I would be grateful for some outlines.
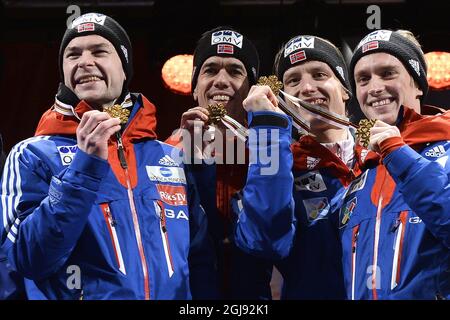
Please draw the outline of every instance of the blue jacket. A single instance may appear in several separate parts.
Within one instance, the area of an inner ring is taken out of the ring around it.
[[[295,230],[294,203],[292,197],[293,176],[291,171],[293,160],[290,149],[291,131],[291,119],[284,115],[267,111],[249,112],[249,133],[248,144],[250,160],[246,184],[241,193],[232,199],[232,208],[236,215],[234,238],[236,245],[244,251],[257,257],[273,260],[278,260],[288,255],[291,248]]]
[[[275,176],[261,176],[259,170],[258,163],[250,168],[246,187],[244,188],[242,197],[237,199],[235,209],[240,214],[236,229],[238,241],[243,248],[257,255],[272,259],[284,277],[282,299],[345,299],[345,293],[341,261],[341,248],[339,234],[337,227],[337,214],[334,208],[345,187],[354,177],[354,173],[336,156],[309,136],[304,136],[290,148],[290,137],[287,130],[282,127],[279,148],[280,168]],[[271,114],[272,120],[264,113],[265,123],[257,119],[263,115],[257,113],[252,117],[258,121],[250,122],[250,128],[255,129],[257,133],[265,129],[273,127],[277,115]],[[250,240],[263,238],[265,247],[249,248]],[[261,146],[250,140],[249,144],[251,155],[261,152]],[[284,242],[277,243],[276,239],[282,235],[272,222],[276,219],[279,228],[289,232],[282,238]],[[263,225],[259,220],[272,218],[266,229],[262,229]],[[292,210],[290,198],[295,202],[295,218],[288,214]],[[276,146],[278,141],[270,139],[268,145]],[[295,235],[290,228],[296,219]],[[294,168],[291,174],[292,160],[294,160]]]
[[[108,162],[87,154],[77,148],[74,134],[78,123],[73,114],[62,114],[53,108],[45,113],[38,127],[36,136],[21,142],[15,146],[8,157],[2,181],[2,222],[0,231],[2,244],[14,269],[34,282],[47,299],[188,299],[192,297],[207,298],[213,265],[209,243],[206,237],[207,223],[205,214],[199,203],[198,194],[189,173],[181,162],[173,161],[178,153],[170,146],[155,140],[155,107],[141,95],[137,95],[131,116],[122,136],[123,154],[115,137],[110,140]],[[79,115],[90,109],[82,100],[75,110]],[[30,299],[37,298],[33,294],[34,290],[27,290]]]
[[[400,139],[401,146],[393,149],[388,147],[397,139],[387,139],[384,145],[383,163],[369,169],[350,185],[346,193],[341,207],[339,220],[342,236],[344,274],[348,298],[353,299],[423,299],[450,298],[450,210],[450,165],[448,161],[450,145],[450,117],[449,113],[434,117],[421,117],[406,107],[405,114],[400,128],[404,142]]]

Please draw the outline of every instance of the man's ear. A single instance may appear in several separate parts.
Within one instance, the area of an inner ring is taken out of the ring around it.
[[[348,101],[350,98],[350,96],[347,89],[346,88],[342,86],[342,97],[344,102]]]
[[[197,92],[197,88],[195,88],[192,94],[195,101],[197,101],[198,97]]]

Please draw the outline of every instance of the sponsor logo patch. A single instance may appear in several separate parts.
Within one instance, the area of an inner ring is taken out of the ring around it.
[[[61,146],[57,147],[60,157],[61,161],[64,166],[67,166],[72,162],[76,152],[78,149],[77,145],[73,145],[75,146]]]
[[[165,185],[157,184],[157,189],[160,195],[162,201],[170,205],[175,206],[187,205],[187,198],[185,190],[186,189],[182,186]]]
[[[234,49],[233,45],[223,44],[219,44],[217,47],[217,53],[233,54],[234,53]]]
[[[169,155],[165,155],[165,156],[161,158],[158,162],[160,164],[166,166],[178,166],[178,162],[177,164]]]
[[[72,28],[74,28],[78,26],[79,25],[86,23],[93,23],[101,25],[104,25],[105,19],[106,21],[106,16],[102,14],[92,13],[88,13],[90,14],[86,14],[79,17],[72,22]]]
[[[366,44],[373,41],[389,41],[392,33],[392,31],[386,30],[377,30],[373,32],[372,32],[362,39],[359,43],[357,47],[357,49]]]
[[[318,220],[326,219],[330,208],[330,206],[326,197],[319,197],[317,198],[307,199],[303,200],[303,203],[305,207],[307,215],[308,221],[310,222]]]
[[[295,62],[306,60],[306,55],[304,50],[291,54],[289,57],[291,65],[292,64],[297,63]]]
[[[320,161],[322,159],[318,158],[307,156],[307,169],[311,170],[315,168]]]
[[[377,41],[372,41],[368,43],[363,45],[362,50],[363,53],[365,53],[365,52],[379,48],[379,42]]]
[[[234,31],[228,30],[221,30],[223,31],[218,31],[213,33],[211,36],[211,45],[215,45],[221,43],[225,43],[229,44],[242,48],[243,40],[243,36],[240,34]]]
[[[413,59],[410,59],[409,62],[412,67],[418,75],[419,77],[420,75],[420,66],[418,61]]]
[[[425,152],[425,155],[428,157],[435,157],[437,158],[442,156],[445,155],[446,152],[443,146],[441,145],[440,145],[432,148]]]
[[[120,46],[122,51],[123,51],[126,61],[129,62],[128,57],[128,52],[125,46],[123,45]]]
[[[339,224],[339,228],[341,228],[345,226],[349,221],[352,215],[357,203],[357,198],[355,197],[346,203],[344,207],[342,207],[340,211]]]
[[[344,71],[342,67],[340,66],[336,66],[336,68],[337,72],[341,75],[342,79],[344,79],[345,81]]]
[[[321,192],[327,190],[326,186],[321,175],[318,171],[313,171],[301,176],[295,178],[294,183],[295,187],[297,191],[305,190],[313,192]]]
[[[146,166],[146,170],[149,177],[151,181],[154,181],[167,183],[177,183],[186,184],[186,178],[183,169],[178,167],[171,167],[151,166]]]
[[[77,32],[79,33],[89,31],[93,31],[95,30],[95,26],[94,23],[85,23],[77,26]]]
[[[368,171],[365,171],[362,175],[352,182],[352,183],[349,187],[347,192],[345,196],[349,195],[355,192],[364,188],[366,181],[368,173]]]
[[[315,38],[312,36],[300,36],[291,40],[285,45],[284,54],[284,58],[285,58],[290,54],[295,51],[302,48],[314,48],[314,44]]]

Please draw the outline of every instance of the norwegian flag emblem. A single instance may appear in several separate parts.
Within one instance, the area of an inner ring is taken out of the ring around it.
[[[223,44],[219,44],[217,48],[217,53],[221,53],[232,54],[234,53],[234,49],[233,45]]]
[[[294,53],[289,56],[291,64],[293,64],[299,61],[302,61],[306,59],[306,55],[304,50],[301,50],[301,51]]]
[[[379,48],[379,42],[377,41],[372,41],[370,42],[369,42],[363,45],[362,50],[363,53],[367,52],[365,51],[373,50]]]
[[[94,23],[90,22],[91,23],[86,23],[78,25],[77,28],[78,33],[89,31],[93,31],[95,30],[95,26]]]

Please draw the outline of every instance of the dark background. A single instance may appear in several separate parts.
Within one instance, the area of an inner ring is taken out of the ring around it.
[[[173,55],[193,52],[197,40],[204,31],[220,25],[234,26],[255,43],[261,57],[261,75],[271,74],[274,55],[284,41],[297,34],[312,34],[327,38],[344,50],[344,55],[349,55],[349,48],[345,49],[344,41],[352,49],[367,32],[366,22],[370,15],[365,11],[370,4],[378,4],[381,9],[381,27],[393,29],[402,28],[411,30],[418,36],[424,51],[450,51],[450,19],[446,1],[429,1],[392,0],[378,1],[346,0],[283,0],[263,0],[247,1],[243,0],[177,1],[38,1],[18,1],[1,1],[0,14],[1,27],[0,62],[0,90],[1,104],[0,131],[4,137],[5,146],[7,150],[20,140],[32,136],[42,113],[52,105],[59,80],[57,63],[59,44],[66,27],[66,21],[71,14],[65,12],[69,4],[79,5],[82,14],[93,11],[107,14],[118,20],[127,31],[132,41],[135,74],[131,84],[132,91],[144,93],[157,107],[158,126],[157,131],[160,139],[165,139],[178,125],[182,112],[193,106],[194,102],[190,96],[177,95],[165,88],[161,78],[161,68],[165,61]],[[426,101],[448,109],[450,99],[450,90],[442,91],[432,91]],[[354,112],[358,109],[353,103],[350,111]]]

